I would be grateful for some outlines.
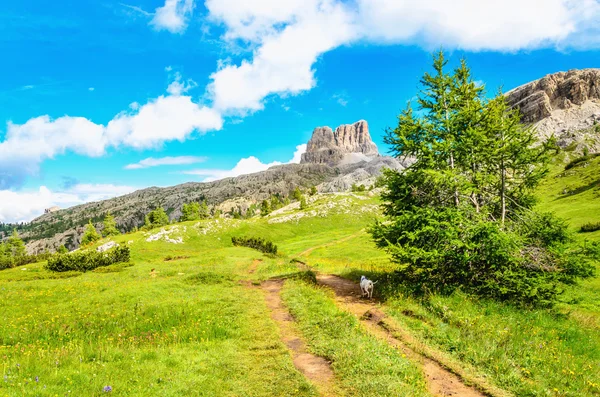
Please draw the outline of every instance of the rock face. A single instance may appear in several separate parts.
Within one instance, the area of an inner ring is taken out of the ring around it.
[[[585,69],[583,70],[574,70],[552,74],[509,91],[506,95],[510,105],[519,108],[525,122],[537,122],[552,115],[553,111],[559,109],[565,110],[572,108],[576,105],[581,106],[587,101],[600,101],[600,69]]]
[[[303,154],[301,163],[306,163],[336,165],[345,161],[352,162],[379,155],[377,147],[372,141],[370,136],[367,122],[362,120],[352,124],[338,126],[334,131],[329,127],[319,127],[314,130],[311,138],[307,146],[307,151]],[[353,156],[347,156],[352,154],[356,154]]]
[[[541,139],[546,139],[552,136],[556,137],[559,145],[563,148],[571,148],[578,154],[586,150],[595,152],[600,151],[600,89],[600,69],[584,69],[552,74],[509,91],[506,95],[508,104],[521,110],[523,121],[533,125]]]

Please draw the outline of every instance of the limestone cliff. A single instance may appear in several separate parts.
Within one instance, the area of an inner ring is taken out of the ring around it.
[[[317,127],[313,132],[313,134],[307,146],[307,151],[302,156],[302,163],[309,163],[335,165],[346,162],[353,162],[367,158],[375,157],[379,155],[377,147],[371,139],[367,122],[362,120],[352,124],[338,126],[334,131],[329,127]]]
[[[578,153],[585,149],[596,152],[600,150],[600,128],[596,126],[600,124],[600,69],[584,69],[550,74],[540,79],[526,84],[509,91],[506,95],[508,103],[512,106],[518,108],[522,114],[523,121],[534,125],[539,136],[544,139],[554,135],[558,140],[558,145],[564,148],[571,147]]]

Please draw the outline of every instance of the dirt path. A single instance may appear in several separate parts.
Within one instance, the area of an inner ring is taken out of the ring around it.
[[[280,295],[281,289],[283,284],[283,280],[267,280],[260,286],[266,293],[265,297],[267,305],[271,312],[272,319],[278,324],[282,340],[291,352],[294,365],[299,371],[315,385],[321,396],[326,397],[335,396],[333,382],[334,376],[329,363],[321,357],[309,353],[304,342],[301,338],[299,333],[294,326],[293,319],[289,312],[282,303]]]
[[[254,259],[250,266],[248,270],[248,273],[252,274],[256,272],[258,266],[262,261],[262,259]]]
[[[304,256],[308,255],[312,252],[317,249],[324,248],[344,242],[356,237],[365,231],[362,228],[361,230],[353,234],[338,240],[324,244],[312,247],[298,254],[298,256]]]
[[[458,376],[444,368],[436,362],[416,352],[409,347],[400,339],[395,336],[393,331],[385,320],[385,315],[374,302],[365,300],[361,298],[358,284],[343,278],[331,275],[318,275],[317,279],[319,284],[329,287],[336,293],[336,300],[341,307],[358,317],[365,326],[369,332],[397,348],[410,359],[421,363],[428,385],[429,392],[435,396],[481,397],[486,396],[475,388],[465,385]]]

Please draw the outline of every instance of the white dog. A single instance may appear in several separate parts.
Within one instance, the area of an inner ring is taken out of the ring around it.
[[[378,281],[374,282],[368,279],[363,275],[364,276],[361,276],[360,286],[362,294],[362,298],[363,297],[367,296],[370,300],[372,297],[374,286],[377,282]]]

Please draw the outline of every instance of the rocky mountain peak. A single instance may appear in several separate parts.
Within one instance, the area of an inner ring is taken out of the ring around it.
[[[364,120],[361,120],[353,124],[349,124],[338,126],[334,131],[329,127],[318,127],[314,130],[311,138],[308,143],[306,152],[302,156],[301,163],[310,163],[334,165],[349,161],[350,162],[379,156],[377,147],[373,142],[369,133],[368,123]]]
[[[587,151],[600,152],[600,69],[584,69],[555,73],[516,88],[506,93],[507,101],[511,106],[519,109],[522,114],[522,120],[527,123],[533,124],[540,139],[546,139],[553,135],[557,140],[558,145],[563,148],[570,148],[577,154]]]
[[[582,70],[571,70],[567,72],[560,72],[548,75],[540,79],[521,86],[509,91],[506,95],[509,104],[520,109],[524,122],[536,122],[551,116],[554,110],[564,110],[583,105],[588,101],[596,101],[600,103],[600,69],[584,69]]]

